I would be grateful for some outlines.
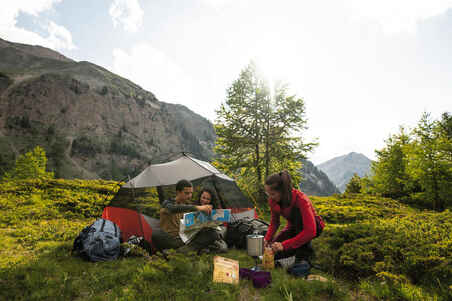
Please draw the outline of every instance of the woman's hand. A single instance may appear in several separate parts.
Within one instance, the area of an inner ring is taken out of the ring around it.
[[[272,244],[271,247],[274,252],[276,252],[283,251],[284,249],[282,243],[278,242],[276,242]]]
[[[266,240],[264,238],[264,248],[270,247],[270,243]]]
[[[201,211],[209,215],[211,214],[212,210],[212,205],[202,205],[200,206],[196,206],[197,210],[200,211]]]

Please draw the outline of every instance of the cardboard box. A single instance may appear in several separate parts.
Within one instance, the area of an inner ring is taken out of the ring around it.
[[[218,256],[215,256],[214,259],[213,282],[217,282],[235,284],[239,284],[239,262],[231,259]]]

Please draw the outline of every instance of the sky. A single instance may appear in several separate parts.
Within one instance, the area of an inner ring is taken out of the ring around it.
[[[452,112],[452,4],[452,0],[326,0],[322,1],[212,0],[21,0],[9,1],[3,0],[0,15],[0,38],[11,41],[49,47],[77,61],[89,61],[131,80],[152,93],[161,101],[186,105],[190,109],[214,122],[216,117],[215,111],[225,99],[226,90],[251,60],[255,61],[269,81],[282,81],[288,84],[292,93],[304,99],[309,128],[302,134],[306,141],[316,141],[320,144],[308,157],[315,165],[351,152],[361,153],[375,160],[375,150],[383,148],[388,137],[398,132],[400,126],[414,127],[424,112],[429,112],[434,119],[440,118],[442,112]]]

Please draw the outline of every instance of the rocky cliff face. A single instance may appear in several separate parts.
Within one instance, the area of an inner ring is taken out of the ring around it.
[[[0,39],[0,173],[7,169],[17,155],[25,152],[37,145],[43,146],[46,150],[49,160],[49,166],[58,177],[71,178],[105,178],[121,179],[127,175],[132,176],[150,163],[162,162],[175,153],[186,151],[201,159],[211,159],[215,136],[213,126],[208,120],[184,107],[159,101],[153,94],[97,65],[87,62],[75,62],[54,51],[38,46],[33,46],[8,42]]]
[[[313,163],[307,160],[303,160],[302,164],[302,171],[301,171],[303,179],[300,184],[300,188],[305,194],[310,195],[323,196],[327,196],[331,195],[335,193],[341,193],[338,189],[330,180],[326,174],[315,167]]]
[[[343,193],[347,184],[356,172],[360,177],[367,176],[370,172],[371,160],[362,154],[351,152],[349,154],[331,159],[317,166],[320,170],[324,172],[339,189]]]

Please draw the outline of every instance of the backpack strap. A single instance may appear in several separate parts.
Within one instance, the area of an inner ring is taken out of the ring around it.
[[[101,220],[103,221],[100,231],[101,232],[103,232],[106,221],[105,219]]]
[[[78,252],[82,250],[83,248],[83,241],[90,231],[91,232],[95,232],[95,230],[91,225],[84,228],[76,238],[74,241],[73,248],[71,252],[72,255],[74,252]]]
[[[73,250],[72,248],[71,254],[75,254],[73,253],[82,249],[82,240],[80,236],[77,236],[75,240],[73,246]]]

